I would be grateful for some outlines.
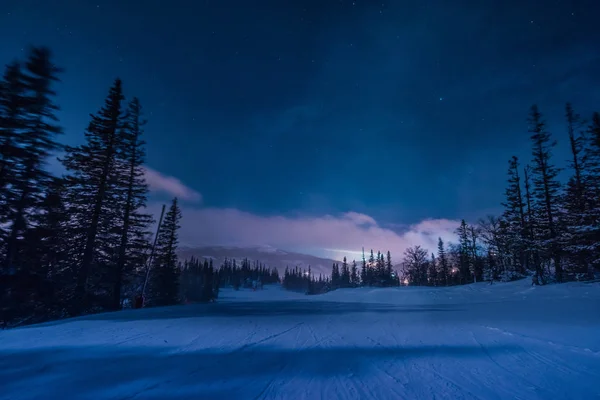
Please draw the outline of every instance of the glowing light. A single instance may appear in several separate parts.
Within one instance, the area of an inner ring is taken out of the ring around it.
[[[408,285],[409,283],[409,282],[408,278],[405,278],[403,282],[405,284],[403,285]]]

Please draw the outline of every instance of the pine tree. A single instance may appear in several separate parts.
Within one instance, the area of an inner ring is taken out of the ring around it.
[[[588,130],[584,156],[586,160],[586,167],[583,178],[584,184],[586,188],[585,195],[586,210],[585,219],[585,227],[582,233],[583,238],[583,245],[587,246],[589,253],[589,258],[587,272],[588,279],[594,279],[594,270],[600,268],[600,113],[594,113]]]
[[[374,270],[376,266],[374,254],[373,249],[371,249],[369,260],[366,272],[367,281],[370,287],[371,286],[375,283],[375,272]]]
[[[464,219],[463,219],[460,226],[456,232],[458,236],[459,242],[459,268],[460,280],[462,284],[470,282],[472,276],[471,272],[473,268],[472,266],[473,264],[471,254],[471,242],[469,236],[469,228]]]
[[[354,261],[353,259],[352,263],[350,281],[351,279],[351,285],[355,287],[359,285],[360,284],[360,280],[357,265],[355,259]]]
[[[151,281],[150,286],[151,290],[150,303],[155,306],[159,306],[172,305],[178,303],[179,287],[179,275],[180,271],[177,254],[179,224],[182,216],[181,211],[179,207],[177,198],[174,198],[168,211],[165,216],[164,220],[159,232],[155,254],[155,261],[151,271]],[[208,271],[204,282],[212,281],[212,275]]]
[[[396,283],[393,277],[393,267],[391,255],[390,251],[388,251],[387,254],[385,267],[386,269],[386,278],[388,282],[387,283],[388,286],[396,286]]]
[[[26,87],[23,78],[23,74],[21,66],[17,61],[7,65],[2,81],[0,81],[0,226],[7,223],[9,218],[9,210],[8,205],[14,197],[12,191],[8,186],[17,175],[17,168],[21,152],[18,142],[26,126],[26,111],[25,107],[27,103],[25,96]]]
[[[361,283],[364,287],[368,284],[368,274],[366,260],[364,251],[364,247],[363,246],[362,253],[362,257],[361,276]]]
[[[30,322],[42,321],[62,315],[65,304],[63,303],[64,291],[71,276],[66,268],[71,254],[70,241],[67,230],[67,226],[69,217],[61,197],[62,191],[62,181],[56,178],[50,182],[46,193],[42,199],[36,213],[30,217],[31,226],[24,235],[22,254],[20,258],[20,263],[27,275],[22,275],[31,285],[31,292],[27,293],[28,300],[22,303],[22,309],[25,313],[24,317],[31,317]]]
[[[339,288],[340,286],[341,276],[338,264],[337,263],[333,263],[332,270],[332,275],[331,280],[333,289],[334,288]]]
[[[68,232],[69,215],[63,200],[64,183],[61,179],[55,178],[49,183],[47,192],[42,199],[37,213],[32,217],[33,227],[27,231],[25,243],[24,260],[27,270],[34,274],[57,281],[58,277],[65,274],[66,263],[69,259],[71,253]]]
[[[533,197],[532,192],[530,174],[531,176],[531,168],[528,164],[524,169],[524,181],[526,205],[527,209],[526,214],[526,226],[527,238],[526,242],[528,255],[531,259],[535,271],[534,282],[545,284],[545,280],[540,258],[540,252],[541,248],[536,236],[536,219],[534,215]]]
[[[343,260],[341,272],[341,283],[342,287],[349,287],[350,285],[350,277],[351,279],[350,271],[348,266],[346,257],[344,257]]]
[[[385,286],[387,285],[387,281],[385,271],[385,261],[383,253],[382,253],[378,250],[376,265],[376,276],[377,284],[381,286]]]
[[[505,192],[506,201],[502,204],[505,209],[502,217],[506,224],[510,249],[512,273],[516,272],[523,273],[527,261],[527,257],[525,249],[525,205],[522,194],[518,158],[514,156],[509,160],[508,179],[508,186]]]
[[[201,295],[200,300],[204,302],[208,302],[212,301],[216,298],[214,291],[214,272],[213,267],[209,264],[205,262],[204,271],[203,283],[201,289]],[[177,303],[177,298],[172,295],[166,295],[163,304],[168,305]],[[169,278],[173,272],[173,269],[168,269],[167,271]],[[168,288],[166,292],[168,294]]]
[[[148,188],[144,178],[143,164],[144,158],[144,143],[140,138],[143,132],[142,128],[145,122],[141,120],[141,106],[138,99],[134,98],[129,104],[124,126],[121,132],[122,138],[119,143],[121,147],[118,153],[118,165],[120,169],[119,183],[121,187],[122,218],[121,234],[114,276],[112,309],[120,309],[123,283],[135,270],[143,265],[145,254],[149,246],[148,235],[149,237],[148,227],[152,220],[151,216],[142,212],[146,205]]]
[[[572,159],[569,166],[573,170],[573,175],[570,180],[569,189],[573,197],[572,201],[573,209],[578,212],[582,212],[585,206],[584,192],[585,190],[583,176],[584,164],[583,152],[586,138],[582,135],[581,128],[580,116],[575,113],[570,103],[567,103],[566,108],[567,128]]]
[[[438,239],[438,250],[439,278],[441,281],[442,285],[449,286],[449,266],[447,257],[446,252],[444,247],[444,243],[440,236]]]
[[[429,284],[432,286],[437,286],[438,282],[437,269],[435,256],[432,252],[431,257],[431,259],[429,263],[429,273],[428,271],[429,279]]]
[[[91,115],[92,119],[85,133],[86,143],[76,147],[67,147],[63,162],[68,174],[66,178],[68,200],[73,221],[73,235],[77,237],[77,249],[79,254],[75,260],[77,264],[76,272],[77,276],[75,294],[79,307],[78,312],[89,306],[88,289],[88,282],[92,273],[105,278],[111,272],[104,269],[113,262],[113,255],[118,245],[119,236],[115,237],[114,232],[119,229],[114,225],[123,222],[118,219],[120,212],[115,205],[119,193],[117,184],[118,180],[117,157],[121,145],[119,133],[123,126],[122,103],[123,97],[121,80],[117,79],[111,88],[103,106],[96,115]],[[104,271],[93,269],[94,264],[103,266]]]
[[[23,113],[20,117],[17,110],[8,110],[9,114],[14,111],[7,119],[8,124],[3,131],[3,145],[7,146],[8,153],[2,159],[7,161],[1,166],[8,173],[12,149],[16,145],[19,150],[11,172],[11,195],[4,198],[8,207],[4,210],[9,216],[10,227],[6,243],[5,268],[18,264],[17,257],[23,236],[30,225],[31,216],[39,205],[51,178],[50,174],[45,170],[45,163],[50,154],[59,148],[56,138],[62,132],[55,114],[58,108],[54,101],[55,94],[53,87],[61,70],[53,64],[51,52],[45,47],[35,47],[30,49],[24,73],[19,76],[18,68],[15,66],[13,84],[9,83],[7,87],[24,85],[21,89],[17,88],[12,92],[16,97],[15,102],[24,101]],[[21,133],[16,136],[14,131],[20,128]]]
[[[562,232],[561,244],[568,258],[566,263],[573,272],[580,273],[586,273],[590,256],[585,237],[590,221],[586,212],[586,189],[584,176],[585,166],[584,150],[585,140],[581,128],[580,116],[575,113],[571,105],[567,102],[566,109],[567,128],[571,154],[569,166],[573,174],[568,181],[563,201],[564,207],[563,221],[566,229]]]
[[[556,280],[560,283],[563,279],[561,261],[561,250],[557,240],[559,228],[558,224],[559,208],[559,194],[560,184],[557,178],[559,169],[551,164],[552,149],[556,144],[551,138],[550,134],[546,129],[546,125],[536,105],[531,108],[529,120],[531,137],[533,148],[533,163],[532,172],[534,211],[537,218],[536,227],[538,232],[536,236],[541,240],[540,247],[544,249],[549,257],[553,259],[554,263]]]
[[[483,259],[479,255],[479,237],[474,225],[470,225],[470,240],[471,250],[470,254],[471,260],[471,272],[475,282],[481,281],[483,278]]]
[[[486,258],[484,265],[484,280],[492,281],[498,279],[502,276],[502,280],[511,280],[513,277],[508,268],[512,266],[513,256],[511,248],[512,244],[512,236],[509,232],[508,225],[503,218],[497,218],[493,216],[488,216],[487,218],[480,220],[478,228],[479,236],[487,251]],[[494,259],[490,264],[490,258]]]

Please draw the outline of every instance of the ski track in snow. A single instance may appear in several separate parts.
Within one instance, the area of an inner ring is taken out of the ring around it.
[[[263,400],[286,399],[545,399],[600,399],[600,284],[570,284],[531,288],[525,281],[491,285],[481,284],[448,288],[341,289],[321,296],[306,296],[270,286],[258,292],[224,290],[218,303],[102,314],[4,331],[0,331],[0,399],[166,399],[242,399]]]

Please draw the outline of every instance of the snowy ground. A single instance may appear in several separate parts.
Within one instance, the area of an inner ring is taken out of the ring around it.
[[[124,311],[4,331],[0,331],[0,399],[418,399],[600,399],[600,284],[570,284],[533,288],[525,282],[490,285],[482,284],[442,289],[418,288],[340,290],[321,296],[303,296],[268,286],[263,292],[224,291],[218,304]]]

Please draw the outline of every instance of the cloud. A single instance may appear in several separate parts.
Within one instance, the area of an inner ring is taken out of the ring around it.
[[[202,198],[201,194],[188,187],[175,177],[165,175],[148,167],[144,167],[144,173],[146,181],[149,187],[150,191],[167,193],[180,199],[193,202],[200,202]]]
[[[444,219],[428,220],[409,226],[401,233],[381,226],[370,216],[355,212],[350,212],[336,216],[330,215],[298,217],[272,216],[262,216],[235,209],[188,207],[184,206],[182,210],[183,215],[180,239],[182,244],[191,246],[218,245],[249,246],[267,245],[287,250],[340,259],[345,256],[358,259],[362,248],[391,252],[396,262],[399,262],[405,249],[419,244],[431,252],[436,252],[438,237],[442,237],[445,242],[454,241],[454,231],[460,222]]]
[[[151,168],[143,166],[144,176],[151,192],[167,193],[172,196],[175,196],[182,200],[193,202],[201,202],[202,198],[201,194],[187,186],[178,179],[174,177],[165,175]],[[63,164],[58,160],[64,156],[64,152],[59,152],[51,156],[46,160],[48,170],[56,176],[60,176],[67,173],[63,165]]]

